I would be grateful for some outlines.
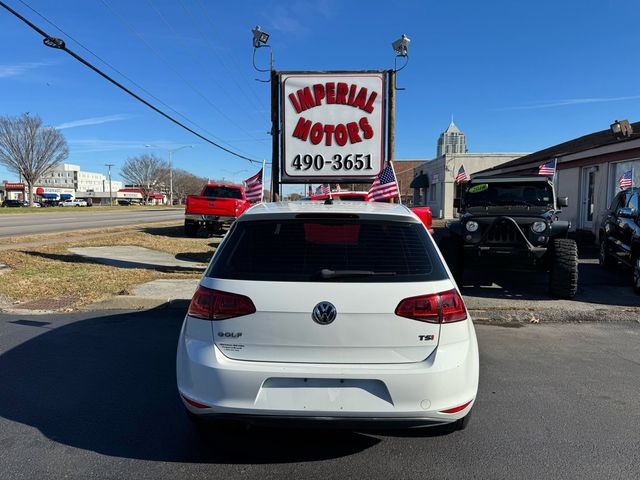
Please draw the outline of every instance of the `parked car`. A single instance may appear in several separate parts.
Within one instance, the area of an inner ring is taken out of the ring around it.
[[[577,293],[578,279],[578,255],[575,241],[568,238],[569,222],[558,219],[559,207],[567,207],[568,201],[567,197],[556,198],[553,182],[546,177],[496,177],[474,178],[468,183],[462,200],[456,199],[455,206],[460,209],[459,219],[446,224],[450,235],[443,250],[449,266],[460,282],[466,265],[475,263],[491,269],[499,267],[514,269],[539,269],[549,273],[549,292],[554,296],[562,298],[572,298]]]
[[[215,184],[206,184],[200,195],[190,195],[186,198],[184,232],[186,236],[195,237],[200,227],[204,227],[210,232],[219,234],[223,231],[223,227],[228,226],[238,217],[252,205],[246,198],[243,188],[235,185]]]
[[[340,192],[332,192],[330,197],[334,200],[343,201],[351,201],[362,202],[367,201],[368,193],[360,191],[344,191]],[[410,207],[410,209],[425,225],[430,233],[433,234],[432,223],[432,215],[430,207],[426,206],[419,207]],[[329,198],[329,194],[318,194],[306,198],[307,200],[314,201],[324,201]]]
[[[17,208],[24,207],[24,204],[22,200],[5,199],[2,203],[2,208]]]
[[[208,421],[273,422],[282,425],[310,422],[379,427],[383,425],[406,427],[445,425],[461,429],[466,427],[478,391],[478,348],[473,325],[458,289],[433,240],[422,223],[407,207],[398,204],[296,202],[255,205],[235,221],[210,263],[191,302],[180,333],[177,352],[177,386],[189,416],[199,427]]]
[[[62,202],[61,201],[59,205],[65,207],[87,207],[87,203],[85,200],[75,199],[73,200],[67,200]]]
[[[633,280],[632,285],[636,293],[640,294],[640,188],[635,187],[619,192],[613,200],[608,211],[599,234],[600,244],[599,262],[604,268],[609,268],[621,263],[633,269]]]

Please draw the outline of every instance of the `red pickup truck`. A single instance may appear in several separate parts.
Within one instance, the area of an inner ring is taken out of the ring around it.
[[[215,184],[206,184],[199,196],[193,195],[187,196],[186,202],[184,230],[186,236],[193,237],[197,235],[198,229],[202,226],[212,233],[221,233],[224,226],[230,224],[252,205],[246,198],[243,188],[235,185]]]

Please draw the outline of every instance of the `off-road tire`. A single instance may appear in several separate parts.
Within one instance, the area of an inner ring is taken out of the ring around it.
[[[192,237],[192,238],[197,236],[199,225],[196,223],[185,221],[184,226],[184,232],[187,237]]]
[[[463,250],[460,241],[453,237],[448,237],[445,244],[441,246],[441,251],[446,262],[457,284],[461,287],[463,283],[464,269],[464,261]]]
[[[599,251],[599,255],[598,259],[601,266],[606,269],[612,269],[616,266],[617,262],[614,257],[612,257],[607,250],[606,245],[607,247],[607,239],[605,234],[602,235],[600,242]]]
[[[578,280],[578,253],[576,241],[569,239],[553,239],[550,254],[550,262],[549,283],[550,293],[555,297],[567,299],[573,298],[577,292]]]

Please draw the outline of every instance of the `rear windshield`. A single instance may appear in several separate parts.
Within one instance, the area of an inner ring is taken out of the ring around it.
[[[325,220],[309,219],[291,220],[251,221],[235,223],[206,273],[208,277],[230,279],[277,281],[334,282],[404,282],[441,280],[448,277],[422,224],[415,223],[371,221],[355,219]]]
[[[242,194],[240,189],[221,186],[209,186],[204,189],[203,196],[217,198],[221,198],[242,199]]]
[[[502,183],[479,183],[470,185],[465,196],[466,207],[483,206],[494,206],[515,205],[538,206],[553,207],[553,202],[552,191],[548,184],[540,182],[519,182],[514,184]]]

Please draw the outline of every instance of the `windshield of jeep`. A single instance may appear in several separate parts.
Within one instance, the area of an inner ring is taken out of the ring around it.
[[[548,184],[540,182],[520,182],[516,183],[475,183],[470,185],[465,195],[465,208],[480,207],[511,206],[538,207],[553,208],[553,193],[551,188]]]

